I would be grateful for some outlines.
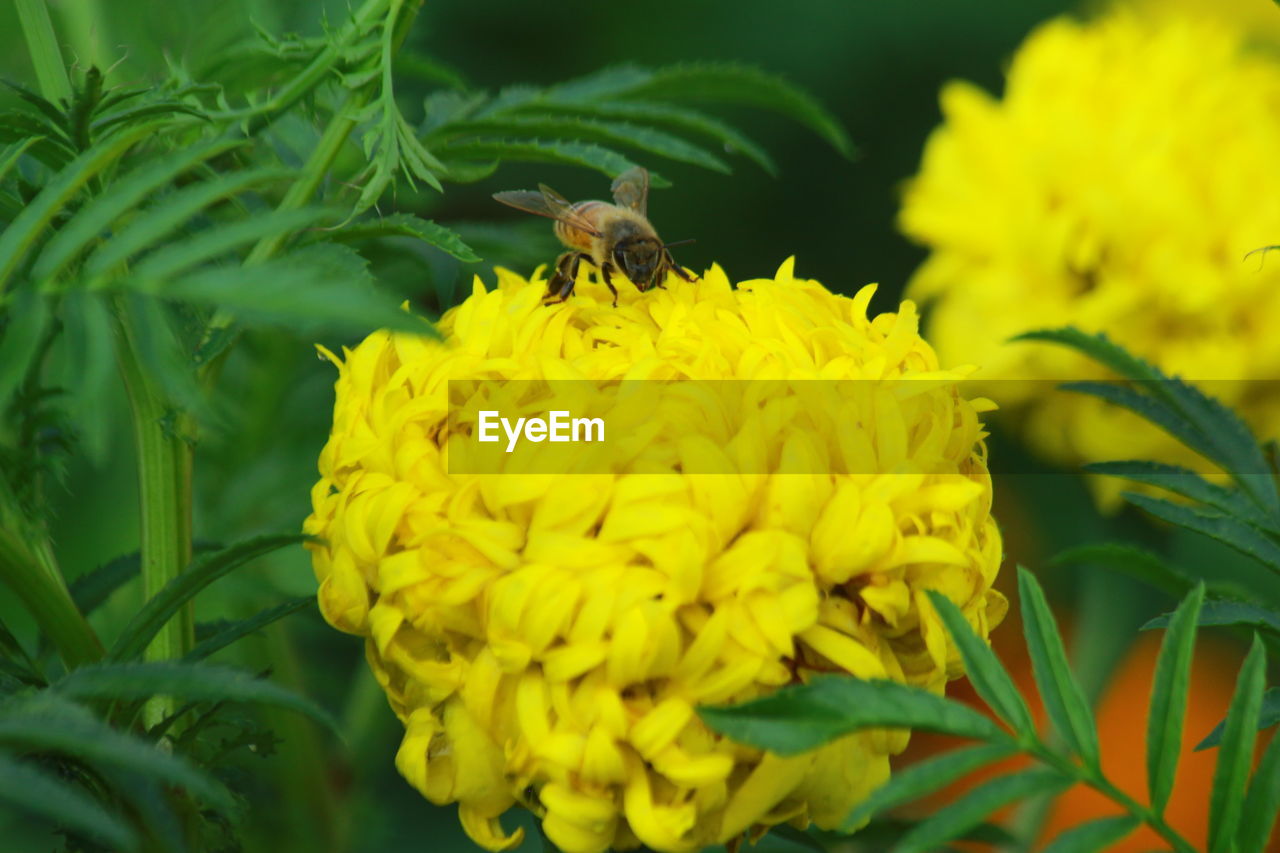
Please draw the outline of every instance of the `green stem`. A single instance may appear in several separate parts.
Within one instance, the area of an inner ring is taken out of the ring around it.
[[[52,642],[68,669],[100,660],[104,653],[101,642],[72,600],[66,586],[55,571],[51,571],[39,554],[39,549],[33,549],[27,539],[18,532],[17,525],[0,526],[0,577],[22,601],[43,634]]]
[[[1143,805],[1118,788],[1098,770],[1078,765],[1067,758],[1057,754],[1044,744],[1038,741],[1024,745],[1028,752],[1038,760],[1092,788],[1124,808],[1131,815],[1147,825],[1169,844],[1176,853],[1197,853],[1196,848],[1167,823],[1162,816],[1147,806]]]
[[[139,359],[135,336],[123,303],[116,303],[116,353],[131,408],[137,452],[141,515],[141,568],[144,598],[148,600],[189,565],[191,558],[191,458],[187,443],[177,429],[181,419]],[[146,660],[180,659],[194,644],[193,608],[189,601],[177,618],[165,625],[143,654]],[[172,710],[170,701],[148,703],[148,724],[156,722]]]
[[[42,95],[55,104],[61,101],[71,102],[72,91],[55,32],[44,0],[15,0],[19,20],[23,30],[28,50]]]

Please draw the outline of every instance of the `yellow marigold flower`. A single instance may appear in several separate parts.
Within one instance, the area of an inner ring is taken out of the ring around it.
[[[1280,338],[1271,326],[1280,312],[1280,264],[1273,258],[1243,258],[1252,249],[1280,241],[1280,63],[1242,47],[1240,32],[1204,17],[1164,14],[1149,20],[1123,9],[1091,23],[1058,18],[1030,35],[1012,61],[1003,98],[995,98],[966,83],[947,84],[941,96],[945,122],[928,141],[920,173],[909,185],[901,213],[901,228],[932,250],[910,284],[909,295],[933,302],[928,335],[944,359],[962,355],[983,365],[982,377],[1005,379],[1095,378],[1106,375],[1084,359],[1055,346],[1004,342],[1023,330],[1072,324],[1090,332],[1104,331],[1127,348],[1171,373],[1195,380],[1240,380],[1208,384],[1206,390],[1239,408],[1254,425],[1273,426],[1280,401],[1270,380],[1280,373]],[[1188,462],[1170,438],[1122,411],[1088,398],[1049,393],[1050,383],[1011,383],[983,388],[1004,407],[1027,402],[1032,443],[1066,461],[1156,457]]]
[[[368,662],[406,728],[396,766],[434,804],[457,802],[463,827],[480,846],[497,851],[520,843],[497,819],[516,803],[535,811],[551,841],[568,853],[647,846],[660,851],[690,851],[786,821],[832,827],[889,774],[888,757],[905,746],[905,732],[853,734],[802,756],[783,757],[729,742],[702,724],[696,706],[744,701],[820,671],[893,679],[941,690],[962,668],[924,591],[938,589],[959,605],[982,635],[1002,619],[1007,603],[991,586],[1002,556],[978,415],[985,407],[958,394],[961,371],[944,371],[918,332],[914,305],[867,319],[873,286],[848,299],[794,276],[790,260],[773,277],[732,285],[717,266],[695,285],[670,277],[666,289],[643,293],[620,287],[620,305],[586,269],[571,301],[553,308],[540,305],[546,282],[498,270],[495,290],[476,279],[471,297],[440,320],[441,341],[377,331],[339,360],[333,432],[321,455],[308,531],[324,617],[339,630],[367,637]],[[749,442],[713,441],[714,419],[682,417],[679,434],[668,431],[667,410],[652,413],[654,443],[680,445],[671,456],[649,455],[642,472],[626,462],[603,473],[496,475],[450,473],[450,379],[865,379],[857,421],[842,422],[783,399]],[[810,463],[821,453],[850,453],[867,469],[859,474],[824,473]],[[679,454],[691,450],[715,460],[722,473],[682,474]]]

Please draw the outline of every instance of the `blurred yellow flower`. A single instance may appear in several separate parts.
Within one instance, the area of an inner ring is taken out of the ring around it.
[[[522,833],[505,833],[497,818],[513,804],[530,808],[556,846],[569,853],[647,846],[660,852],[693,850],[785,822],[833,827],[889,774],[888,757],[905,746],[907,732],[881,731],[848,736],[803,756],[782,757],[729,742],[702,725],[696,706],[744,701],[821,671],[906,681],[940,691],[962,668],[924,592],[939,589],[959,605],[983,636],[1003,617],[1007,603],[991,586],[1002,556],[979,417],[985,403],[963,399],[956,386],[964,371],[944,371],[918,332],[914,305],[867,319],[873,286],[848,299],[794,276],[790,260],[773,277],[732,285],[717,266],[695,285],[670,277],[667,288],[643,294],[620,287],[620,306],[586,269],[566,305],[542,307],[545,282],[498,269],[493,291],[476,279],[471,297],[440,320],[443,341],[377,332],[339,359],[333,432],[322,453],[307,531],[324,541],[311,547],[323,614],[338,629],[367,637],[367,659],[406,729],[396,764],[406,779],[435,804],[456,802],[467,834],[490,851],[516,846]],[[831,414],[776,400],[750,440],[716,437],[714,419],[683,418],[679,436],[656,423],[652,442],[679,445],[677,453],[598,474],[463,475],[449,471],[450,379],[542,379],[862,380],[864,408],[836,432]],[[823,452],[855,455],[866,472],[829,474],[812,463]],[[723,473],[681,474],[680,453],[694,453]]]
[[[1240,32],[1200,14],[1168,12],[1148,18],[1123,8],[1093,22],[1057,19],[1035,30],[1013,58],[1003,98],[995,98],[966,83],[949,83],[941,95],[945,122],[928,140],[920,173],[909,185],[901,212],[901,228],[932,251],[910,284],[910,295],[933,303],[927,335],[945,360],[962,356],[982,365],[981,378],[1043,380],[1105,376],[1083,358],[1051,345],[1004,342],[1019,331],[1072,324],[1090,332],[1102,331],[1167,372],[1206,382],[1206,390],[1239,408],[1256,427],[1273,434],[1280,403],[1272,379],[1280,374],[1280,337],[1272,328],[1280,310],[1280,261],[1245,253],[1280,240],[1280,63],[1242,47]],[[1031,442],[1064,462],[1146,457],[1188,462],[1172,440],[1120,410],[1092,399],[1051,394],[1045,382],[980,386],[1003,407],[1026,403]]]

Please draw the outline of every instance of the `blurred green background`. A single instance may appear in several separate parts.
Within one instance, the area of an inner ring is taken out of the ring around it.
[[[429,0],[409,37],[414,48],[454,67],[473,85],[493,90],[515,82],[549,84],[623,61],[652,66],[692,60],[742,60],[783,75],[813,93],[842,120],[860,153],[847,161],[802,126],[754,111],[720,112],[773,154],[781,174],[775,179],[739,156],[732,177],[635,156],[675,182],[652,198],[651,217],[666,239],[697,238],[677,259],[696,270],[718,261],[734,280],[770,275],[787,256],[797,255],[797,273],[848,294],[869,281],[883,284],[872,310],[891,310],[923,253],[895,231],[901,183],[915,171],[927,136],[940,120],[936,93],[946,80],[962,77],[999,92],[1004,63],[1036,23],[1068,9],[1058,0],[1007,0],[976,5],[934,0],[898,3],[744,0],[620,3]],[[289,851],[472,850],[450,809],[432,807],[399,778],[392,763],[401,730],[364,665],[361,641],[332,631],[311,611],[224,653],[230,660],[272,673],[332,709],[345,726],[346,744],[285,713],[263,720],[281,739],[273,754],[241,768],[252,794],[243,835],[247,849]],[[309,510],[316,456],[327,437],[335,372],[305,340],[282,333],[251,333],[228,364],[221,383],[234,404],[223,427],[207,433],[196,460],[196,536],[224,543],[259,532],[296,530]],[[346,3],[279,0],[116,0],[87,6],[63,0],[52,4],[65,54],[81,65],[114,66],[108,81],[121,84],[159,80],[169,64],[182,66],[196,80],[218,80],[239,70],[219,62],[229,46],[252,36],[255,23],[269,32],[315,34],[347,13]],[[605,196],[607,184],[599,174],[557,166],[505,166],[487,180],[440,194],[405,190],[380,208],[410,210],[462,229],[486,257],[482,264],[462,265],[424,249],[423,264],[379,270],[385,280],[427,311],[439,307],[439,293],[465,292],[474,273],[492,281],[492,264],[528,272],[557,253],[547,222],[525,218],[515,244],[494,240],[492,226],[520,219],[490,199],[491,192],[547,182],[572,199]],[[67,469],[54,535],[63,567],[73,577],[137,546],[138,513],[132,441],[121,389],[108,385],[100,396],[105,453],[93,462],[78,454]],[[1061,546],[1099,539],[1109,529],[1148,538],[1152,532],[1130,516],[1100,520],[1078,479],[1046,471],[998,438],[993,454],[1007,454],[1003,467],[1029,473],[1003,477],[996,490],[1011,560],[1034,566]],[[1079,575],[1068,583],[1045,577],[1063,602],[1076,602],[1094,688],[1138,623],[1161,605],[1114,576]],[[250,614],[282,597],[315,590],[308,557],[297,548],[222,581],[200,600],[199,620]],[[0,3],[0,77],[34,83],[12,6]],[[93,617],[108,634],[138,606],[138,589],[128,587]],[[51,850],[57,839],[31,834],[0,816],[4,850]],[[397,85],[408,116],[418,117],[425,84],[406,76]],[[31,635],[12,602],[0,599],[0,617]]]

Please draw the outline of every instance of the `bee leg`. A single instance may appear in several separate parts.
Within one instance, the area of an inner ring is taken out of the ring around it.
[[[581,258],[581,253],[566,252],[557,259],[555,266],[555,272],[548,282],[548,290],[545,298],[544,305],[553,305],[565,302],[573,292],[576,282],[577,268]]]
[[[606,262],[600,267],[601,276],[603,281],[613,295],[613,307],[617,308],[618,292],[611,281],[612,265]]]
[[[664,250],[665,258],[667,265],[680,277],[685,281],[691,283],[699,280],[696,275],[692,277],[683,268],[676,264],[668,251]]]

